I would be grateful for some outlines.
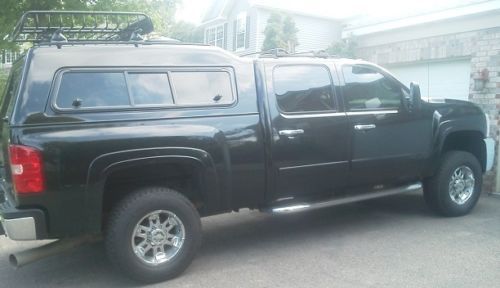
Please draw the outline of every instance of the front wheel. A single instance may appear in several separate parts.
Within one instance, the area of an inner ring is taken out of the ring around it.
[[[153,283],[173,278],[183,272],[191,262],[201,242],[201,222],[197,211],[190,201],[178,192],[165,188],[144,188],[129,195],[116,206],[111,213],[105,235],[105,246],[110,261],[129,276],[142,282]]]
[[[424,196],[427,203],[432,210],[444,216],[452,217],[466,215],[473,209],[477,202],[481,193],[482,181],[482,170],[479,162],[473,154],[461,151],[452,151],[443,155],[440,166],[434,176],[425,181],[424,192]]]

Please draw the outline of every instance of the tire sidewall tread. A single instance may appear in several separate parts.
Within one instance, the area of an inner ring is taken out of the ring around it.
[[[110,261],[120,270],[124,272],[130,277],[141,282],[152,283],[163,281],[176,277],[184,271],[191,262],[201,244],[201,222],[200,217],[196,209],[189,199],[174,190],[162,187],[148,187],[139,189],[127,196],[116,205],[110,214],[106,228],[105,235],[105,245],[107,254]],[[163,264],[156,266],[150,266],[142,262],[134,253],[130,243],[133,231],[138,221],[147,214],[156,210],[167,210],[177,215],[183,223],[185,230],[186,238],[182,248],[174,258]]]
[[[451,217],[462,216],[468,214],[475,206],[481,194],[482,178],[482,170],[479,162],[475,156],[469,152],[459,151],[451,151],[446,153],[442,156],[440,165],[435,175],[429,179],[424,184],[424,197],[430,208],[434,211],[444,216]],[[457,168],[463,165],[469,167],[473,171],[475,179],[475,183],[473,195],[471,197],[466,203],[460,205],[452,201],[449,195],[449,182],[451,175],[455,170]]]

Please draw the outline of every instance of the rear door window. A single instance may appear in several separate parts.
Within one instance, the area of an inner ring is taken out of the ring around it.
[[[334,99],[332,83],[329,71],[325,66],[319,65],[288,65],[284,66],[278,66],[274,69],[273,76],[273,80],[274,90],[279,108],[283,113],[303,113],[327,111],[331,111],[335,110],[334,103]]]

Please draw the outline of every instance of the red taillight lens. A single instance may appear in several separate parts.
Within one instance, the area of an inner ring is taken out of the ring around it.
[[[11,170],[14,187],[16,192],[21,194],[30,193],[39,193],[45,190],[45,180],[43,170],[43,164],[41,152],[35,148],[18,145],[9,145],[9,151]]]

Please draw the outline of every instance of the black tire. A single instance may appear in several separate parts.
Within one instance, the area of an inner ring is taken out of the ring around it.
[[[147,283],[153,283],[168,280],[181,274],[191,262],[200,246],[202,233],[200,217],[196,209],[188,199],[176,191],[167,188],[157,187],[141,188],[127,196],[114,207],[109,217],[105,233],[105,248],[110,261],[120,270],[133,279]],[[164,263],[153,266],[144,262],[134,252],[132,241],[136,225],[147,215],[158,210],[165,210],[173,213],[180,220],[184,227],[185,240],[173,258]]]
[[[424,183],[424,198],[429,207],[435,212],[443,216],[452,217],[462,216],[468,214],[475,206],[481,194],[482,182],[482,170],[478,159],[471,153],[460,151],[450,151],[443,155],[440,165],[435,175],[427,179]],[[465,202],[460,204],[455,202],[450,194],[449,186],[452,175],[459,167],[468,167],[472,172],[475,182],[473,187],[472,194]]]

